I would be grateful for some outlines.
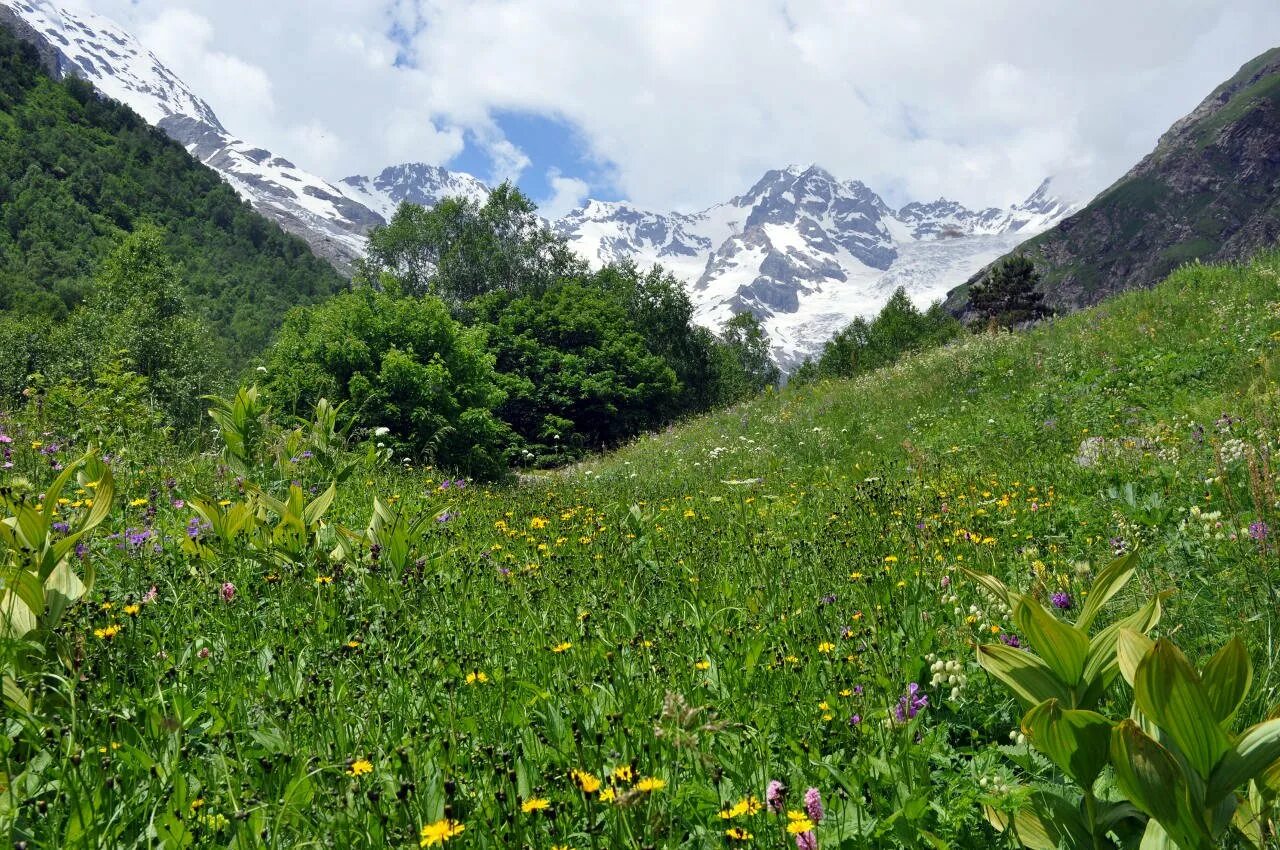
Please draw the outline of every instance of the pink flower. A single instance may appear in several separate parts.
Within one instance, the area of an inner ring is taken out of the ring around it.
[[[0,433],[0,444],[9,444],[13,442],[11,438],[5,434]]]
[[[148,591],[142,596],[141,601],[142,604],[149,604],[155,601],[158,595],[157,587],[153,584]]]
[[[233,601],[236,591],[235,585],[228,581],[221,586],[220,594],[223,601],[229,603]]]
[[[772,780],[767,784],[766,791],[766,801],[769,811],[776,814],[781,814],[785,808],[785,801],[786,789],[782,782],[776,780]]]
[[[795,835],[795,842],[798,850],[818,850],[818,844],[816,836],[813,831],[805,831]]]
[[[809,787],[804,794],[804,804],[806,812],[811,820],[815,823],[820,823],[825,814],[821,798],[820,791],[815,787]]]
[[[202,647],[197,654],[200,659],[208,659],[211,653],[208,647]]]

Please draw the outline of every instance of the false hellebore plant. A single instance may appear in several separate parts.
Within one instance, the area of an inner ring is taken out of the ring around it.
[[[1280,788],[1280,719],[1270,720],[1236,735],[1229,728],[1249,689],[1252,673],[1247,651],[1237,638],[1228,643],[1198,673],[1170,640],[1153,641],[1145,635],[1159,622],[1164,593],[1155,596],[1134,612],[1091,635],[1091,628],[1104,605],[1125,587],[1135,572],[1136,552],[1111,562],[1097,577],[1074,625],[1060,620],[1032,598],[1015,593],[990,576],[968,573],[973,579],[1012,607],[1015,624],[1035,652],[999,644],[978,647],[978,663],[1011,690],[1026,710],[1020,726],[1030,743],[1081,789],[1079,802],[1056,790],[1037,789],[1014,817],[989,807],[988,820],[1032,850],[1101,850],[1107,848],[1206,850],[1222,846],[1223,833],[1233,825],[1248,841],[1261,847],[1262,815]],[[1097,711],[1104,695],[1121,674],[1134,690],[1133,716],[1118,723]],[[1124,799],[1109,799],[1097,793],[1098,780],[1110,764],[1115,786]]]

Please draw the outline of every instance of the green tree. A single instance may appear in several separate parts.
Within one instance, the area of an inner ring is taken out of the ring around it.
[[[1042,280],[1032,261],[1024,255],[1014,255],[1004,259],[992,267],[984,279],[972,287],[969,294],[970,307],[985,320],[1007,327],[1042,318],[1050,312],[1043,302],[1043,294],[1036,289]]]
[[[365,286],[316,306],[290,311],[268,356],[266,387],[276,405],[295,416],[308,414],[320,398],[350,403],[342,410],[364,428],[386,427],[398,451],[477,478],[498,478],[506,473],[505,452],[512,439],[509,428],[491,413],[505,399],[493,372],[493,357],[485,351],[484,332],[459,326],[439,299],[402,297]]]
[[[517,292],[547,286],[551,281],[583,270],[583,264],[537,215],[535,205],[507,181],[492,191],[483,204],[464,198],[446,198],[431,209],[408,203],[402,204],[388,224],[370,234],[367,258],[360,269],[365,280],[376,283],[387,273],[396,278],[405,293],[416,296],[431,295],[442,299],[455,311],[470,300],[490,292]]]
[[[750,311],[736,314],[724,324],[721,337],[737,367],[737,374],[733,380],[734,388],[730,395],[735,401],[758,393],[771,386],[776,386],[781,378],[781,372],[770,356],[769,337],[759,320]]]
[[[187,427],[201,420],[200,396],[217,388],[218,376],[224,372],[213,351],[208,327],[185,306],[180,270],[165,251],[163,231],[151,225],[143,225],[123,238],[114,252],[104,259],[88,301],[74,312],[61,333],[63,360],[53,368],[56,375],[87,381],[106,365],[119,359],[123,370],[144,377],[155,405],[165,410],[173,424]]]

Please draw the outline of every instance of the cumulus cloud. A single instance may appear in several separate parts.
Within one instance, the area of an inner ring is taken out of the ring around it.
[[[547,170],[547,182],[552,192],[547,198],[537,199],[540,215],[552,220],[562,217],[580,205],[588,198],[591,187],[586,181],[578,178],[564,176],[556,167]]]
[[[467,133],[492,154],[495,177],[516,176],[531,165],[528,156],[493,124],[499,109],[541,114],[572,124],[625,196],[655,208],[697,209],[741,192],[770,167],[815,161],[842,177],[861,179],[896,203],[945,195],[972,204],[1005,204],[1024,197],[1047,174],[1057,174],[1082,192],[1097,192],[1149,151],[1160,133],[1248,59],[1271,46],[1280,27],[1280,5],[1271,0],[1058,0],[1052,2],[923,0],[654,0],[641,4],[568,0],[87,0],[91,7],[130,26],[209,100],[231,130],[298,160],[333,177],[412,159],[441,163],[458,152]],[[580,187],[564,184],[566,198]]]

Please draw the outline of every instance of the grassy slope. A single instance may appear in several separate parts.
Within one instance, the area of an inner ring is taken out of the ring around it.
[[[1267,633],[1277,616],[1267,597],[1276,557],[1251,542],[1178,529],[1189,508],[1222,509],[1228,531],[1256,519],[1232,440],[1258,444],[1276,400],[1271,376],[1280,324],[1280,254],[1243,268],[1187,267],[1156,290],[1134,293],[1023,335],[976,336],[861,379],[782,392],[655,437],[571,471],[506,490],[439,489],[429,471],[373,475],[344,488],[330,518],[359,527],[368,516],[369,483],[412,512],[449,510],[453,520],[427,523],[419,567],[400,577],[374,564],[284,570],[230,555],[192,563],[167,543],[163,554],[99,549],[97,605],[82,606],[68,633],[83,636],[85,658],[75,717],[56,746],[33,733],[10,751],[10,772],[49,752],[42,776],[76,790],[41,815],[24,805],[16,820],[38,846],[67,845],[79,800],[102,841],[139,834],[155,812],[177,811],[202,842],[289,845],[318,836],[342,846],[405,846],[447,810],[468,828],[451,846],[723,846],[726,825],[716,811],[771,779],[823,789],[829,812],[818,833],[827,848],[863,831],[879,846],[921,846],[925,829],[959,847],[1000,847],[979,818],[979,776],[1015,777],[997,749],[1017,722],[1013,704],[970,664],[968,687],[957,701],[932,688],[933,705],[909,731],[882,722],[910,681],[927,682],[927,653],[964,661],[1002,620],[952,570],[976,564],[1042,596],[1064,587],[1079,596],[1081,570],[1107,562],[1116,537],[1144,551],[1135,593],[1176,586],[1164,627],[1195,655],[1234,629],[1248,633],[1258,669],[1250,720],[1277,696]],[[623,762],[668,784],[649,795],[618,785],[627,807],[586,801],[565,776],[570,767],[602,774]],[[139,470],[122,503],[179,474],[178,497],[201,490],[236,500],[235,486],[196,467]],[[1084,436],[1142,436],[1152,450],[1085,470],[1072,460]],[[764,815],[739,819],[761,846],[788,846],[780,824]],[[190,511],[170,510],[164,495],[157,525],[180,540]],[[155,582],[161,598],[130,619],[120,607]],[[520,813],[518,800],[548,798],[558,817]],[[117,527],[139,526],[145,507],[119,508]],[[368,757],[373,772],[352,778],[347,765]],[[114,640],[94,639],[93,629],[123,623]],[[237,585],[234,603],[217,601],[222,581]],[[1213,423],[1226,412],[1242,420],[1220,434]],[[704,713],[681,716],[675,693]]]

